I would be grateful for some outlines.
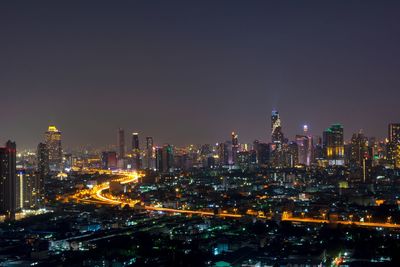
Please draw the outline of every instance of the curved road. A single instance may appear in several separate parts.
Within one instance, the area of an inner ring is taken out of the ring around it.
[[[119,205],[123,206],[127,205],[133,207],[141,202],[138,200],[118,200],[105,195],[104,191],[110,189],[110,183],[106,182],[99,185],[94,186],[91,190],[84,190],[77,193],[71,197],[79,202],[86,203],[93,203],[109,205]],[[150,206],[141,206],[143,209],[151,211],[158,211],[176,213],[193,214],[197,215],[210,216],[214,216],[236,218],[241,218],[243,215],[227,213],[215,214],[214,212],[197,210],[185,210],[166,208]],[[122,184],[126,184],[130,183],[137,182],[140,176],[137,172],[118,172],[117,175],[123,175],[123,177],[112,181],[117,181]],[[89,196],[90,199],[84,199],[84,195]]]

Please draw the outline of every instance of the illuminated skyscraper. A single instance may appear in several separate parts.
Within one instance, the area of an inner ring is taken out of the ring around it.
[[[238,135],[234,132],[233,131],[231,136],[232,148],[232,163],[235,164],[237,163],[237,157],[239,150],[239,146]]]
[[[309,166],[311,165],[314,159],[314,144],[312,135],[310,135],[309,130],[308,124],[303,126],[304,136],[308,137],[307,138],[308,143],[307,146],[307,150],[306,165]]]
[[[42,201],[39,190],[39,176],[33,172],[25,169],[20,169],[22,170],[17,170],[17,184],[20,184],[17,188],[17,207],[21,208],[30,209],[34,209],[39,207],[42,205]]]
[[[327,159],[330,165],[344,165],[344,135],[343,126],[339,124],[334,124],[323,132],[323,145],[326,159]]]
[[[17,191],[16,168],[16,146],[15,142],[8,141],[5,147],[0,147],[0,213],[7,215],[11,220],[15,219],[15,214],[17,210]]]
[[[125,158],[125,134],[124,129],[120,128],[118,130],[117,144],[118,142],[118,155],[119,159],[121,159]]]
[[[300,135],[296,135],[297,153],[297,163],[308,166],[310,164],[309,149],[310,151],[309,144],[309,140],[308,136]]]
[[[62,169],[62,153],[61,132],[54,126],[52,125],[48,127],[48,131],[45,134],[45,143],[48,151],[49,159],[49,167],[51,171],[61,171]]]
[[[284,136],[282,132],[281,121],[280,116],[278,111],[274,110],[272,111],[271,120],[271,135],[272,143],[277,143],[282,144],[284,140]]]
[[[147,138],[146,136],[146,150],[145,154],[146,160],[146,166],[144,166],[148,169],[154,169],[155,167],[155,158],[154,147],[153,138],[148,136]]]
[[[389,133],[388,134],[389,142],[398,143],[400,143],[400,123],[390,123],[388,129]]]
[[[134,150],[139,150],[139,137],[138,133],[132,133],[132,152],[136,151]]]
[[[390,123],[388,129],[388,137],[389,141],[387,145],[387,160],[389,164],[395,168],[400,168],[400,124],[398,123]]]

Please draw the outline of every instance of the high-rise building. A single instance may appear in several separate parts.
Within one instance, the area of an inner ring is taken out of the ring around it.
[[[146,136],[146,148],[145,155],[146,161],[145,159],[146,165],[145,167],[148,169],[154,169],[155,167],[155,158],[154,147],[153,138],[148,136],[147,138]]]
[[[308,166],[310,165],[310,160],[309,153],[310,149],[309,146],[310,144],[308,136],[302,135],[296,135],[297,153],[297,158],[298,162],[297,163]]]
[[[350,150],[350,157],[349,162],[351,167],[355,168],[363,166],[363,162],[368,156],[368,140],[361,131],[358,133],[354,133],[351,139]]]
[[[344,135],[343,126],[339,124],[333,124],[332,126],[326,129],[323,133],[323,144],[325,155],[325,157],[328,161],[329,165],[344,165]]]
[[[389,164],[395,168],[400,168],[400,123],[390,123],[388,129],[388,134],[387,155],[387,160]]]
[[[230,164],[230,157],[231,159],[230,150],[230,143],[228,142],[223,142],[218,144],[218,155],[219,163],[221,166],[224,165],[226,165],[225,166]]]
[[[139,134],[137,133],[132,133],[132,153],[134,168],[136,169],[140,169],[141,167],[140,155],[139,138]]]
[[[174,159],[173,148],[170,144],[166,144],[162,147],[157,147],[155,148],[156,166],[157,171],[164,172],[169,172],[173,167]]]
[[[163,146],[162,151],[162,171],[165,172],[169,172],[173,167],[174,157],[173,152],[173,148],[171,145],[167,144]]]
[[[48,127],[48,131],[45,134],[45,143],[48,151],[49,159],[49,167],[51,171],[57,171],[57,172],[62,170],[62,153],[61,132],[53,125],[52,125]]]
[[[161,147],[156,147],[155,150],[155,164],[156,170],[160,172],[163,171],[163,148]]]
[[[315,154],[314,147],[314,143],[313,136],[309,134],[309,129],[308,125],[304,125],[303,128],[304,136],[306,136],[308,140],[307,150],[307,154],[306,165],[309,166],[313,163],[314,159],[314,152]]]
[[[119,159],[121,159],[125,158],[125,134],[124,129],[120,128],[118,130],[118,136],[117,140],[118,144],[118,155]]]
[[[300,141],[296,136],[296,142],[289,142],[287,149],[286,158],[286,165],[290,167],[293,167],[298,164],[302,164],[306,165],[306,151],[304,148],[304,139],[300,139]],[[301,157],[303,162],[299,162],[299,161],[300,156]]]
[[[400,143],[400,123],[390,123],[388,129],[388,134],[389,142]]]
[[[284,136],[282,130],[281,121],[280,116],[278,111],[274,110],[272,111],[271,120],[271,137],[272,143],[277,143],[282,144],[284,141]]]
[[[238,135],[234,132],[233,131],[231,135],[232,149],[232,163],[235,164],[237,163],[237,158],[239,150],[239,146]]]
[[[139,134],[137,132],[133,132],[135,133],[132,133],[132,152],[136,151],[134,150],[138,150],[140,149],[139,146]]]
[[[37,171],[36,173],[38,181],[37,190],[37,195],[39,206],[41,206],[44,204],[45,192],[45,181],[49,174],[49,153],[46,144],[42,143],[39,143],[37,151]]]
[[[29,170],[23,169],[19,169],[21,170],[17,170],[17,184],[19,185],[17,188],[17,207],[25,209],[34,209],[40,207],[42,204],[42,198],[39,191],[39,176],[35,173]]]
[[[16,146],[15,142],[8,141],[5,147],[0,147],[0,213],[7,215],[7,217],[11,219],[15,219],[15,214],[17,210],[17,191],[16,168]]]
[[[270,162],[270,145],[266,143],[260,143],[257,139],[255,142],[254,140],[253,147],[254,148],[256,155],[256,163],[263,166],[268,165]]]

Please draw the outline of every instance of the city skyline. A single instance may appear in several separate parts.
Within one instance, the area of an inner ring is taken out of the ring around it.
[[[178,147],[182,147],[192,145],[197,145],[208,144],[212,145],[227,141],[231,138],[230,132],[226,133],[223,137],[206,142],[198,142],[194,141],[187,143],[179,143],[181,142],[174,143],[167,140],[163,142],[158,140],[163,140],[164,137],[156,135],[146,134],[136,130],[127,131],[125,127],[119,127],[114,130],[113,136],[110,136],[109,141],[105,143],[93,144],[94,143],[76,144],[68,144],[68,137],[63,137],[63,145],[67,150],[76,149],[79,147],[83,148],[102,149],[112,148],[116,151],[120,151],[122,148],[129,152],[132,146],[130,142],[131,135],[133,135],[140,139],[140,148],[144,149],[145,145],[143,142],[147,137],[154,138],[155,136],[158,141],[153,144],[156,146],[162,146],[166,144],[170,144]],[[332,123],[323,128],[321,132],[315,133],[309,131],[310,127],[309,124],[304,124],[300,127],[299,131],[292,136],[287,134],[282,126],[283,137],[289,141],[293,141],[299,136],[306,133],[312,137],[322,138],[325,131],[330,128],[331,125],[341,125],[344,129],[344,143],[350,143],[354,134],[362,133],[364,135],[369,138],[376,138],[376,141],[387,141],[389,137],[388,125],[393,124],[393,122],[386,124],[385,130],[381,137],[373,136],[364,131],[364,129],[360,129],[352,133],[346,132],[346,128],[340,123]],[[266,143],[271,143],[272,139],[270,128],[266,128],[266,134],[261,139],[254,138],[245,140],[241,137],[240,132],[233,130],[231,133],[235,132],[236,136],[241,144],[251,144],[255,141]],[[36,150],[36,147],[24,147],[19,145],[19,150]],[[119,133],[122,129],[123,133],[123,142],[122,147],[119,143],[120,137]],[[38,141],[38,143],[42,142],[46,137],[46,130],[41,133],[42,137]],[[57,125],[51,124],[46,128],[58,127]],[[274,109],[273,112],[278,111]],[[6,142],[9,139],[5,139]]]
[[[64,138],[63,143],[66,143],[65,147],[68,149],[75,149],[79,147],[85,147],[97,149],[102,149],[115,146],[116,151],[119,148],[117,131],[121,130],[126,131],[124,148],[129,150],[130,145],[130,135],[137,134],[142,138],[150,136],[156,139],[155,145],[161,146],[165,144],[171,144],[180,147],[194,144],[198,145],[203,144],[212,144],[224,142],[230,139],[230,134],[233,130],[237,134],[241,143],[249,144],[258,141],[267,143],[271,142],[270,128],[267,121],[267,123],[264,136],[258,135],[262,138],[253,138],[247,134],[244,139],[240,132],[234,129],[230,131],[226,132],[224,136],[212,139],[211,138],[202,142],[194,140],[184,143],[178,141],[175,143],[167,140],[160,134],[143,133],[135,128],[125,127],[118,127],[114,129],[107,129],[106,132],[113,131],[105,143],[93,143],[89,142],[81,143],[72,143],[68,138],[68,131],[62,131]],[[388,125],[396,122],[390,122],[386,124],[380,135],[374,136],[365,131],[365,128],[361,128],[352,132],[347,131],[348,128],[343,125],[342,123],[338,122],[327,124],[325,128],[323,126],[320,132],[315,132],[308,122],[299,126],[297,131],[293,135],[289,134],[285,131],[285,125],[284,120],[281,119],[282,130],[284,137],[290,140],[295,140],[298,135],[304,134],[304,129],[307,128],[307,133],[314,137],[322,137],[324,131],[334,124],[341,124],[344,128],[344,141],[348,144],[351,140],[353,134],[362,133],[368,137],[377,138],[378,141],[385,141],[388,137]],[[19,140],[22,145],[19,145],[19,149],[24,150],[36,150],[35,143],[31,146],[27,146],[23,141]],[[43,136],[46,131],[46,129],[39,134],[38,144],[44,140]],[[52,127],[59,127],[58,125],[50,124],[45,128]],[[5,138],[3,139],[6,141],[9,139]],[[143,142],[140,146],[144,146]],[[273,111],[277,111],[275,108]],[[173,138],[171,139],[175,140],[177,139]]]
[[[400,59],[400,1],[345,0],[329,1],[225,1],[58,1],[0,1],[0,88],[1,92],[0,163],[0,266],[166,266],[212,267],[371,266],[400,266]]]
[[[387,137],[387,124],[397,121],[400,80],[398,76],[400,55],[397,48],[400,44],[398,29],[400,4],[395,2],[379,5],[371,1],[364,1],[361,13],[359,3],[346,1],[333,4],[310,3],[297,6],[294,2],[266,3],[255,2],[250,4],[204,2],[196,4],[170,2],[157,5],[146,3],[128,3],[116,5],[56,4],[49,2],[39,6],[2,2],[0,11],[1,33],[6,42],[1,42],[0,87],[3,92],[3,108],[11,115],[2,117],[1,141],[13,138],[21,149],[34,149],[42,139],[43,131],[53,123],[64,132],[65,148],[89,144],[96,146],[115,143],[115,129],[122,127],[128,132],[135,131],[154,137],[158,144],[169,143],[180,145],[195,143],[211,143],[225,140],[231,131],[237,132],[241,140],[251,143],[254,139],[267,140],[270,111],[275,108],[281,112],[283,133],[291,139],[301,132],[304,124],[310,125],[310,133],[320,135],[324,129],[333,123],[344,124],[346,141],[361,128],[368,135],[381,139]]]

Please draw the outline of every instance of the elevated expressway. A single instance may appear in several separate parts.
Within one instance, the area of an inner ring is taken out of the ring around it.
[[[118,199],[104,192],[110,188],[110,182],[105,182],[95,186],[91,189],[80,190],[73,195],[68,197],[68,198],[73,200],[79,203],[94,204],[128,206],[133,208],[137,206],[143,209],[151,211],[157,211],[175,213],[198,215],[207,216],[214,216],[236,218],[241,218],[243,215],[228,213],[224,213],[216,214],[212,211],[190,210],[184,210],[152,206],[140,205],[141,201],[140,200],[126,199]],[[134,172],[122,172],[115,172],[114,174],[123,177],[112,180],[124,184],[133,183],[137,182],[141,174]]]
[[[264,216],[260,216],[259,213],[246,214],[246,215],[223,212],[217,214],[211,211],[193,210],[185,210],[160,207],[143,205],[140,200],[129,199],[125,198],[118,198],[106,192],[104,192],[110,188],[110,182],[105,182],[95,186],[91,189],[80,190],[68,198],[80,203],[92,204],[128,206],[134,208],[135,206],[148,211],[159,211],[164,212],[185,214],[207,216],[213,216],[227,218],[241,218],[247,216],[262,218],[267,218]],[[342,220],[332,221],[325,219],[319,219],[307,217],[294,217],[288,212],[283,212],[281,221],[288,221],[298,223],[336,224],[359,226],[360,227],[386,228],[391,229],[400,229],[400,224],[386,222],[388,223],[352,221],[346,221]],[[113,180],[123,184],[134,183],[138,182],[138,179],[143,175],[136,172],[119,171],[119,172],[112,173],[121,177]],[[111,172],[106,171],[105,173],[111,174]]]

